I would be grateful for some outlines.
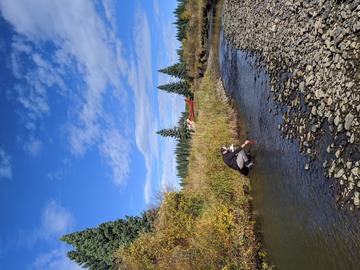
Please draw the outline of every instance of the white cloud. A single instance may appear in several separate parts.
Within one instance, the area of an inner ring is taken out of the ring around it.
[[[33,156],[37,156],[40,152],[43,146],[43,145],[42,141],[36,138],[30,138],[30,140],[24,144],[24,151]]]
[[[72,230],[74,223],[74,219],[72,215],[68,210],[63,207],[59,201],[52,200],[47,203],[42,211],[39,225],[35,228],[29,231],[19,231],[17,237],[17,243],[20,247],[33,248],[38,242],[42,241],[46,241],[48,242],[56,240],[63,235],[70,232]]]
[[[7,178],[11,179],[12,177],[12,171],[11,158],[1,147],[0,149],[0,178]]]
[[[31,267],[32,270],[77,270],[84,269],[79,266],[75,263],[70,260],[66,255],[66,249],[62,246],[59,247],[47,253],[42,254],[36,258],[34,262]]]
[[[119,132],[114,129],[110,130],[104,134],[104,140],[100,147],[101,152],[106,159],[107,163],[111,166],[113,173],[113,179],[116,184],[122,184],[124,179],[129,172],[129,144],[119,133]]]
[[[14,39],[12,57],[13,74],[22,82],[15,87],[18,101],[23,107],[27,114],[24,124],[27,129],[35,131],[40,120],[50,114],[51,108],[49,107],[48,92],[50,88],[55,87],[60,94],[67,97],[71,102],[69,114],[71,121],[68,128],[71,152],[77,156],[83,156],[89,148],[96,147],[112,170],[115,184],[123,183],[128,173],[128,160],[122,160],[115,156],[113,151],[108,150],[107,145],[115,145],[119,140],[125,141],[113,124],[105,124],[111,116],[103,107],[106,92],[111,89],[112,95],[120,102],[119,108],[125,107],[127,97],[120,79],[126,72],[128,65],[123,56],[124,52],[121,41],[116,37],[116,31],[115,2],[107,2],[103,5],[106,18],[101,18],[92,1],[82,0],[56,0],[52,1],[42,0],[25,1],[1,0],[0,5],[1,13],[5,19],[13,25],[19,36]],[[76,77],[83,81],[82,87],[78,86],[74,89],[66,85],[66,78],[74,77],[75,72]],[[34,65],[31,71],[27,70],[22,63],[24,57]],[[53,52],[46,51],[50,42],[53,46]],[[114,137],[107,134],[119,134]],[[104,20],[110,24],[110,29]],[[126,147],[121,149],[128,152]],[[121,164],[115,163],[120,160]]]
[[[135,110],[136,126],[135,128],[136,144],[138,148],[143,155],[145,160],[146,172],[146,176],[144,188],[144,198],[147,204],[149,203],[152,195],[152,180],[154,176],[153,168],[159,159],[159,151],[158,138],[156,133],[158,125],[151,103],[153,87],[152,73],[151,36],[147,15],[143,10],[138,9],[135,15],[135,23],[134,34],[136,61],[130,63],[129,82],[130,86],[133,87],[135,99]]]
[[[153,0],[153,4],[155,19],[156,23],[159,24],[160,22],[160,7],[159,0]]]
[[[73,225],[73,218],[70,212],[65,209],[61,206],[60,202],[53,200],[47,204],[42,213],[41,227],[39,231],[41,238],[45,238],[58,237],[69,231]]]

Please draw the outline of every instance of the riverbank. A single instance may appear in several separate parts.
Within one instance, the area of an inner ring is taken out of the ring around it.
[[[230,169],[224,164],[219,150],[224,144],[239,144],[237,116],[225,94],[219,73],[218,58],[222,8],[222,0],[216,4],[212,38],[207,44],[210,48],[205,66],[191,62],[192,75],[199,75],[197,71],[193,70],[194,66],[205,68],[204,76],[195,76],[192,85],[196,114],[196,129],[191,138],[191,147],[189,167],[189,174],[183,181],[183,190],[176,192],[168,192],[164,194],[164,198],[159,209],[153,232],[143,234],[129,245],[118,250],[116,256],[121,263],[130,269],[227,269],[272,269],[265,261],[266,255],[263,251],[255,233],[255,223],[252,217],[251,206],[251,198],[248,191],[250,186],[249,179]],[[184,42],[184,52],[190,51]],[[194,8],[190,0],[189,8]],[[199,29],[193,31],[199,33]],[[192,57],[199,55],[195,53]]]
[[[336,179],[338,190],[338,200],[344,204],[349,204],[350,209],[360,206],[360,117],[360,46],[359,35],[360,1],[355,1],[339,4],[335,1],[324,1],[316,2],[284,0],[280,1],[245,1],[225,0],[224,11],[224,35],[235,47],[258,55],[261,59],[260,65],[264,65],[271,76],[272,98],[278,102],[279,108],[274,114],[281,113],[284,121],[280,128],[286,138],[299,140],[299,150],[310,158],[304,169],[310,169],[312,161],[318,159],[324,147],[326,157],[323,166],[328,177]],[[326,134],[331,134],[328,145],[321,147],[318,142]]]

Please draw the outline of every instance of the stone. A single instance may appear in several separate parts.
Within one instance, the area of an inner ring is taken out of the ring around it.
[[[359,206],[360,204],[360,193],[356,191],[355,193],[354,191],[354,204],[355,206]]]
[[[330,106],[331,106],[332,102],[333,104],[333,99],[330,97],[329,96],[326,102],[327,105]]]
[[[306,171],[309,170],[309,165],[310,164],[306,163],[304,168]]]
[[[320,89],[317,89],[315,92],[315,96],[319,99],[325,97],[326,94]]]
[[[339,132],[343,131],[343,125],[341,124],[339,124],[337,128],[337,132]]]
[[[346,165],[347,169],[351,169],[352,165],[352,163],[353,162],[350,161],[346,162]]]
[[[351,171],[352,174],[356,176],[360,175],[359,174],[359,168],[358,167],[354,167]]]
[[[339,125],[340,119],[339,115],[337,115],[334,120],[334,123],[337,127]]]
[[[348,113],[345,118],[345,122],[344,127],[346,130],[349,130],[355,117],[350,113]]]
[[[341,178],[344,174],[345,173],[344,169],[341,168],[334,176],[336,178]]]
[[[318,114],[317,113],[317,110],[315,106],[313,106],[311,110],[311,114],[314,115]]]
[[[351,134],[349,141],[352,145],[353,144],[355,140],[355,138],[354,134]]]
[[[339,158],[341,154],[341,150],[337,150],[335,153],[336,158]]]

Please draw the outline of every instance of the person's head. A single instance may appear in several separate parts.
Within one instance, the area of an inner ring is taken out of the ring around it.
[[[221,154],[223,155],[227,153],[228,151],[227,147],[223,146],[222,146],[220,150]]]

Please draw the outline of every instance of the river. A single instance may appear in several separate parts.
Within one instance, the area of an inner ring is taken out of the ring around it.
[[[257,145],[251,150],[255,155],[255,166],[250,175],[252,190],[254,214],[263,236],[263,243],[271,261],[279,270],[340,270],[360,270],[360,220],[358,212],[352,213],[338,207],[335,202],[335,192],[332,181],[324,177],[320,161],[312,163],[309,171],[304,170],[307,159],[299,151],[298,142],[284,139],[278,127],[282,120],[281,114],[274,114],[278,105],[274,103],[271,97],[269,78],[264,69],[255,66],[256,56],[234,49],[221,35],[219,57],[221,74],[226,91],[236,104],[245,131],[248,137],[257,141]]]

